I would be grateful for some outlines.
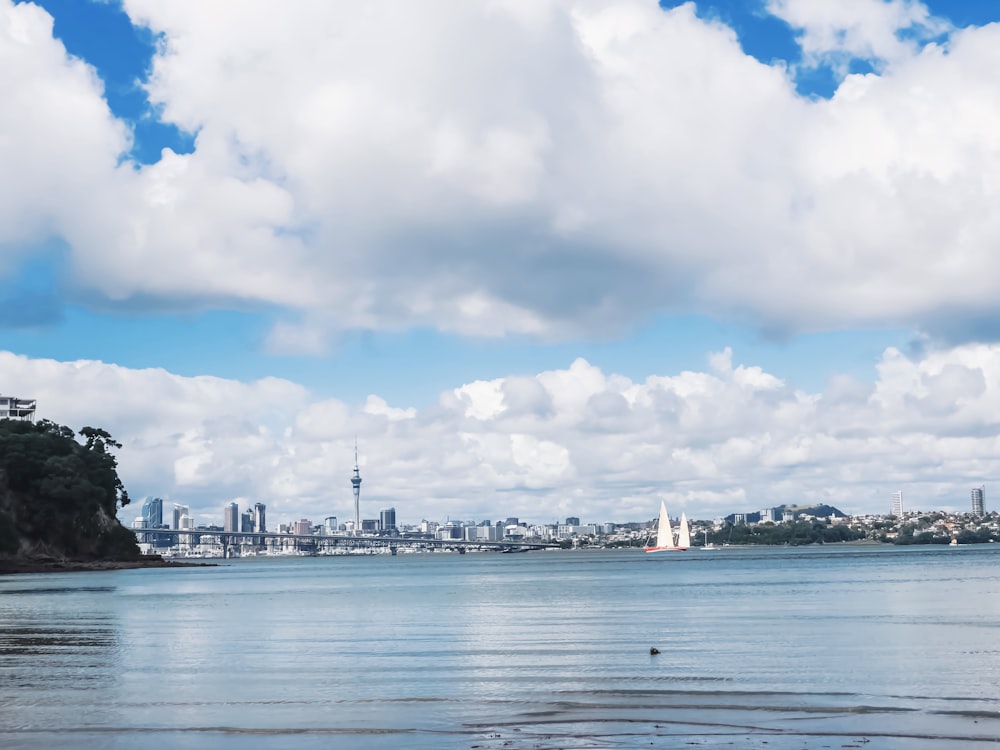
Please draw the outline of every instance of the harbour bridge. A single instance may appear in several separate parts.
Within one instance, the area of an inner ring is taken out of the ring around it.
[[[394,556],[400,548],[409,551],[454,551],[464,555],[467,551],[521,552],[545,549],[559,549],[561,545],[549,543],[504,540],[494,541],[426,538],[422,536],[308,535],[274,532],[238,532],[207,529],[181,529],[133,528],[139,542],[153,541],[153,551],[166,549],[170,550],[212,547],[218,549],[222,558],[263,552],[274,554],[290,553],[324,555],[390,552]]]

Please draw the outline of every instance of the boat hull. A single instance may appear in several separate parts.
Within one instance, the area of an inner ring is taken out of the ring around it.
[[[668,546],[670,547],[665,546],[663,547],[654,546],[652,547],[644,547],[644,552],[648,553],[665,552],[675,552],[686,551],[689,547]]]

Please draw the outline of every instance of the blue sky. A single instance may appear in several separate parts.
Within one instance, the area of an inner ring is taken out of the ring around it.
[[[1000,11],[987,3],[862,0],[833,7],[802,0],[634,3],[503,3],[444,11],[417,3],[396,16],[384,6],[361,18],[346,4],[306,4],[279,18],[266,3],[202,8],[171,3],[38,0],[32,4],[2,1],[9,48],[34,75],[0,81],[32,117],[0,119],[24,164],[12,167],[0,242],[0,348],[27,363],[96,360],[129,372],[158,367],[180,382],[207,375],[241,386],[272,376],[303,387],[308,395],[286,433],[320,403],[336,401],[353,413],[334,439],[356,432],[369,395],[430,420],[443,395],[478,381],[506,382],[568,372],[576,359],[636,383],[684,374],[760,372],[803,394],[840,394],[848,381],[871,394],[887,387],[888,362],[897,350],[930,379],[969,363],[960,348],[995,345],[990,165],[996,156],[988,49]],[[758,503],[767,483],[751,490],[737,479],[681,491],[686,478],[637,473],[638,495],[673,485],[677,503]],[[946,477],[911,477],[935,503],[985,472],[978,464]],[[806,494],[819,499],[839,482],[834,465],[813,456],[800,466],[824,465],[829,473]],[[174,463],[177,492],[227,493],[199,478],[182,479]],[[50,389],[31,372],[0,388]],[[550,475],[535,487],[559,487],[556,448]],[[562,441],[527,431],[542,452]],[[770,442],[766,420],[749,431]],[[975,378],[933,381],[974,388]],[[717,369],[726,350],[734,370]],[[952,422],[920,432],[955,431]],[[605,496],[593,508],[614,508]]]

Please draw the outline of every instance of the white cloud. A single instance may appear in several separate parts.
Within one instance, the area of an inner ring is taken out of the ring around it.
[[[993,481],[1000,469],[1000,346],[968,345],[909,359],[893,348],[885,351],[873,385],[837,378],[823,394],[797,391],[756,367],[739,364],[715,371],[652,375],[642,382],[607,373],[579,359],[566,369],[464,385],[443,393],[440,403],[419,410],[391,405],[375,394],[359,405],[317,399],[295,383],[274,379],[246,383],[216,378],[179,376],[160,370],[134,370],[92,361],[58,362],[0,353],[5,393],[38,398],[40,416],[74,427],[103,426],[123,443],[120,459],[122,477],[133,496],[157,495],[189,505],[202,522],[218,521],[223,505],[237,497],[266,502],[277,520],[350,515],[355,434],[359,440],[365,516],[394,504],[401,520],[518,517],[546,522],[569,513],[594,520],[644,520],[653,515],[658,496],[667,496],[673,509],[701,519],[785,503],[829,502],[848,512],[886,512],[892,490],[904,488],[912,508],[966,508],[968,488]],[[766,387],[748,387],[743,373],[749,372]]]
[[[833,3],[822,0],[769,0],[767,7],[769,12],[781,18],[800,31],[799,42],[807,63],[830,61],[843,64],[853,58],[876,62],[897,61],[913,53],[918,40],[934,38],[952,29],[946,20],[932,16],[928,8],[918,0],[843,0]]]
[[[879,60],[878,74],[847,76],[831,101],[798,96],[786,65],[768,66],[745,54],[733,29],[697,17],[693,4],[663,11],[653,0],[577,0],[427,3],[223,0],[207,4],[125,0],[127,13],[162,36],[147,89],[165,120],[197,133],[195,151],[140,168],[118,162],[130,143],[127,130],[110,116],[94,71],[66,55],[40,8],[0,0],[0,94],[7,104],[0,115],[0,244],[8,258],[52,234],[68,242],[75,293],[138,305],[276,307],[284,313],[269,342],[276,351],[322,351],[337,329],[429,326],[466,335],[530,334],[544,339],[618,330],[657,311],[696,310],[788,332],[877,324],[912,326],[970,341],[997,315],[1000,169],[1000,25],[951,31],[917,2],[869,0],[835,3],[776,0],[769,7],[801,31],[806,56],[860,56]],[[943,34],[938,44],[908,42]]]
[[[103,85],[92,68],[67,54],[61,43],[52,38],[52,18],[33,4],[16,4],[3,0],[0,7],[0,140],[0,275],[24,242],[29,244],[51,234],[68,236],[80,222],[107,215],[109,207],[122,197],[117,160],[130,146],[129,132],[121,123],[114,120],[103,97]]]

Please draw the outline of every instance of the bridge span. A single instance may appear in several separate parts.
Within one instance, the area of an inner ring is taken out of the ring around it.
[[[219,548],[221,558],[264,553],[277,555],[290,553],[324,555],[345,554],[388,550],[390,554],[396,555],[398,550],[421,551],[446,550],[464,554],[468,551],[524,552],[532,550],[557,549],[562,545],[541,542],[464,540],[452,539],[448,540],[404,535],[397,536],[307,535],[273,532],[236,532],[207,529],[168,529],[134,528],[138,541],[150,543],[152,551],[168,555],[177,550],[184,557],[184,552],[207,547]]]

